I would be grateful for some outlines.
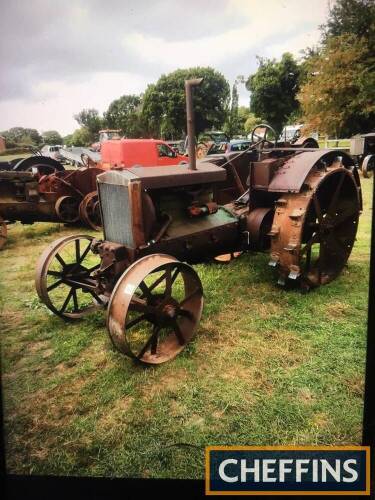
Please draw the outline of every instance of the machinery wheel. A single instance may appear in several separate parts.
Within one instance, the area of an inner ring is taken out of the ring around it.
[[[291,193],[283,195],[276,203],[276,210],[271,231],[271,266],[278,266],[279,274],[279,284],[284,285],[287,279],[298,280],[304,289],[315,287],[328,283],[336,278],[342,271],[350,255],[355,239],[360,211],[360,201],[359,190],[351,171],[343,167],[337,162],[328,167],[313,170],[306,179],[305,188],[301,193],[295,194]]]
[[[89,193],[84,197],[79,206],[79,215],[81,220],[91,228],[97,231],[100,231],[102,226],[100,208],[97,190]]]
[[[362,175],[366,178],[370,178],[372,175],[375,168],[375,155],[367,155],[363,160],[361,167]]]
[[[79,319],[105,303],[105,298],[95,292],[96,281],[91,274],[100,267],[100,258],[91,252],[91,245],[92,237],[84,235],[73,235],[56,240],[47,248],[40,257],[36,267],[35,284],[38,295],[42,302],[55,314],[66,319]]]
[[[26,158],[20,159],[20,161],[15,164],[13,168],[14,171],[31,171],[34,169],[36,169],[40,175],[47,175],[59,171],[61,172],[65,170],[64,166],[60,163],[52,158],[47,157],[38,155]]]
[[[0,217],[0,249],[2,249],[6,243],[7,237],[7,226],[4,220]]]
[[[56,201],[55,208],[56,213],[60,220],[67,223],[73,223],[79,221],[79,208],[80,200],[75,197],[71,196],[62,196]]]
[[[134,263],[126,270],[117,283],[110,298],[107,316],[107,327],[114,346],[122,353],[146,364],[159,364],[172,359],[180,353],[192,338],[199,323],[203,306],[203,292],[201,282],[195,271],[189,266],[168,255],[162,254],[154,254],[144,257]]]

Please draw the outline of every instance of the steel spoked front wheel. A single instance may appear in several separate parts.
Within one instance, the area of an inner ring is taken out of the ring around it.
[[[84,235],[74,235],[58,239],[44,251],[39,260],[36,269],[35,283],[38,296],[47,307],[55,314],[66,319],[78,319],[105,304],[105,298],[97,293],[97,282],[92,274],[100,267],[100,258],[91,252],[91,245],[92,237]]]
[[[200,320],[203,306],[203,292],[201,282],[195,271],[188,265],[180,262],[173,257],[162,254],[154,254],[145,257],[134,263],[121,277],[112,294],[108,308],[107,325],[111,339],[118,350],[132,358],[148,364],[158,364],[171,360],[181,352],[193,337]]]

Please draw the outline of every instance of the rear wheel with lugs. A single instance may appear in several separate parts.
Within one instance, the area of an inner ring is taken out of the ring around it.
[[[270,264],[278,268],[279,278],[279,284],[284,285],[288,279],[299,281],[302,287],[306,289],[326,284],[335,279],[341,272],[346,264],[351,252],[355,239],[360,211],[360,200],[359,189],[351,171],[341,166],[340,162],[335,162],[330,166],[312,171],[306,179],[304,188],[301,193],[282,195],[276,203],[276,209],[271,232],[271,259]]]
[[[121,353],[147,364],[158,364],[171,360],[181,352],[193,337],[200,320],[203,306],[203,294],[201,282],[195,271],[189,266],[168,255],[160,254],[152,254],[137,261],[126,270],[118,282],[113,292],[109,303],[107,317],[107,327],[114,345]]]

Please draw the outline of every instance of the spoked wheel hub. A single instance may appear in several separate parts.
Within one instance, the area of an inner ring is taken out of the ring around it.
[[[298,280],[304,288],[316,287],[330,282],[340,274],[350,255],[355,239],[360,211],[360,202],[359,191],[352,172],[337,162],[322,170],[316,169],[309,174],[305,182],[305,189],[300,193],[282,195],[276,203],[276,209],[271,233],[271,258],[270,265],[277,267],[279,272],[279,284],[284,285],[287,280]]]
[[[97,283],[94,273],[100,266],[100,258],[91,252],[91,236],[75,235],[58,239],[44,251],[37,264],[35,282],[38,295],[44,304],[57,315],[66,319],[78,319],[100,306],[104,306],[107,298],[97,293]]]
[[[174,358],[187,344],[193,337],[201,316],[203,305],[203,296],[202,287],[199,277],[191,267],[170,256],[162,254],[154,254],[141,258],[128,268],[117,283],[110,300],[108,309],[107,324],[110,336],[116,348],[121,352],[135,359],[148,364],[159,364]]]

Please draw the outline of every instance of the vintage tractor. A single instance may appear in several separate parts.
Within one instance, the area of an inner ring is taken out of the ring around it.
[[[375,169],[375,131],[370,133],[364,134],[352,137],[350,143],[350,153],[356,160],[358,165],[362,172],[363,177],[367,178],[371,177]]]
[[[43,175],[37,171],[0,171],[0,248],[4,247],[7,237],[7,224],[19,221],[25,224],[31,224],[38,221],[51,222],[75,223],[80,222],[89,227],[96,230],[101,229],[101,225],[99,205],[96,189],[96,176],[104,171],[97,168],[85,168],[78,170],[70,170],[57,171],[53,174]],[[40,166],[42,171],[44,166],[42,162]]]
[[[279,148],[263,139],[252,145],[248,171],[247,188],[240,197],[222,205],[215,201],[214,192],[220,197],[220,186],[226,185],[227,169],[208,161],[196,163],[194,152],[194,127],[192,103],[192,87],[199,84],[202,79],[186,81],[187,112],[189,141],[189,165],[151,168],[135,167],[125,170],[110,170],[98,175],[97,181],[104,232],[104,241],[84,235],[73,235],[55,241],[42,254],[36,267],[36,287],[39,297],[50,310],[64,319],[77,319],[99,307],[107,307],[107,327],[114,346],[125,355],[146,364],[159,364],[174,358],[195,335],[203,309],[203,291],[200,279],[190,264],[208,261],[218,255],[249,251],[270,252],[269,264],[276,269],[279,285],[298,284],[305,290],[329,283],[337,277],[345,266],[353,246],[362,205],[359,176],[350,156],[340,151]]]

